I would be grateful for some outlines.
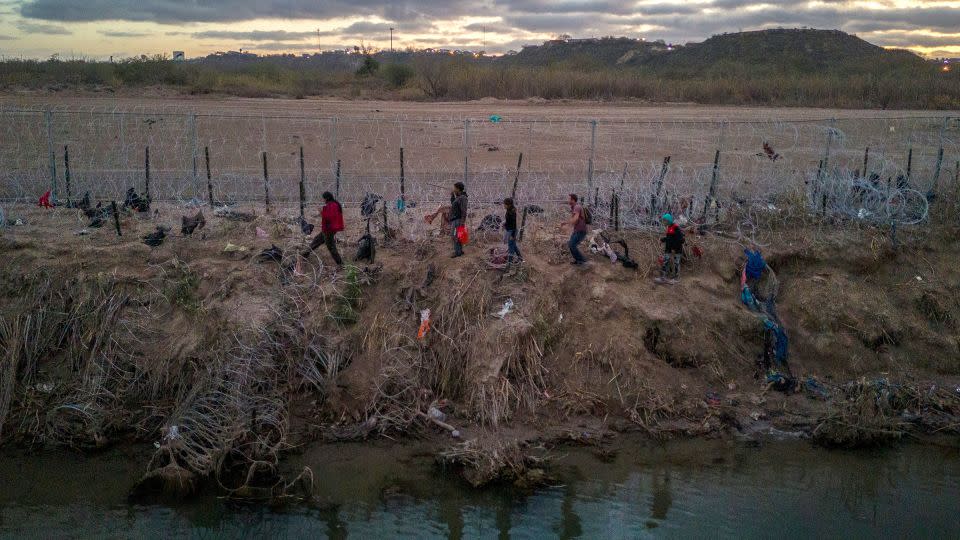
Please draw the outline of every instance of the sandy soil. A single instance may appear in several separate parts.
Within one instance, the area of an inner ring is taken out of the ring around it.
[[[134,96],[118,95],[74,95],[31,93],[16,95],[0,95],[0,103],[7,107],[70,108],[127,111],[161,111],[167,109],[205,113],[242,112],[256,114],[284,114],[314,116],[330,115],[393,118],[399,115],[409,118],[433,118],[444,116],[484,119],[495,113],[505,118],[561,120],[572,119],[672,121],[677,120],[710,121],[714,120],[739,121],[764,120],[872,118],[938,116],[930,111],[918,110],[830,109],[808,108],[721,106],[689,104],[656,104],[628,101],[597,102],[566,100],[500,100],[492,98],[466,102],[424,102],[376,101],[313,98],[303,99],[212,97],[166,95],[159,90]]]

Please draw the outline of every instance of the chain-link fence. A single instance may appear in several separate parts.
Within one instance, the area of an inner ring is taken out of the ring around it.
[[[275,114],[51,110],[0,108],[0,198],[7,201],[34,201],[49,188],[60,201],[89,193],[92,200],[120,199],[130,186],[158,201],[209,200],[225,203],[263,203],[267,193],[276,207],[297,205],[302,180],[307,203],[317,201],[324,190],[334,192],[347,204],[358,202],[368,192],[421,204],[444,202],[454,181],[464,181],[474,202],[494,202],[515,191],[520,206],[559,203],[572,191],[606,209],[615,195],[622,225],[648,223],[657,212],[669,209],[695,218],[736,205],[763,205],[773,209],[786,200],[803,200],[808,211],[874,221],[918,222],[926,218],[927,202],[939,194],[955,194],[960,153],[960,118],[945,115],[750,121],[623,121],[397,117],[393,119],[358,117],[311,117]]]

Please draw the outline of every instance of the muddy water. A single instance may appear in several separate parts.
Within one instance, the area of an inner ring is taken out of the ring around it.
[[[116,453],[87,458],[70,455],[0,455],[0,536],[22,538],[200,537],[341,538],[413,537],[418,538],[510,538],[769,537],[930,537],[953,538],[960,536],[960,454],[955,450],[916,446],[866,452],[829,452],[795,442],[768,443],[758,448],[723,442],[690,442],[659,446],[625,442],[612,462],[602,463],[589,450],[567,449],[556,452],[558,485],[530,492],[507,488],[473,491],[449,474],[434,467],[430,458],[416,447],[342,445],[321,447],[290,459],[292,467],[308,462],[316,473],[316,495],[322,504],[281,508],[231,504],[209,494],[181,504],[134,504],[127,501],[126,490],[141,472],[142,456]]]

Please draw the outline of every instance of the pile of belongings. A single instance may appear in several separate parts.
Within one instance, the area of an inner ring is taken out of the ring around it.
[[[746,262],[741,275],[741,301],[752,311],[757,314],[762,323],[764,336],[764,349],[757,366],[766,373],[766,384],[772,389],[784,392],[791,392],[797,388],[797,380],[792,374],[788,363],[789,353],[789,340],[776,311],[775,302],[778,290],[778,284],[773,270],[768,266],[759,250],[745,249]]]
[[[358,242],[358,248],[354,260],[355,261],[367,260],[371,264],[374,262],[376,254],[376,242],[372,235],[368,232],[361,237]]]
[[[84,210],[84,213],[91,221],[87,228],[99,228],[104,224],[105,220],[111,217],[113,212],[112,207],[104,207],[102,202],[98,202],[95,208],[88,208]]]
[[[144,243],[152,248],[159,247],[163,242],[166,236],[167,231],[169,231],[169,228],[158,225],[153,233],[151,233],[142,237]]]
[[[204,228],[206,222],[202,211],[199,211],[194,217],[182,216],[182,220],[181,233],[185,236],[191,236],[195,230]]]
[[[301,230],[303,234],[308,236],[312,234],[315,228],[314,225],[306,221],[303,217],[299,217],[298,220]]]
[[[275,245],[271,245],[271,247],[263,250],[257,257],[257,261],[262,263],[269,262],[281,262],[283,255],[283,250]]]
[[[377,204],[382,198],[381,196],[371,193],[366,193],[361,203],[361,215],[364,217],[370,217],[375,213]]]
[[[609,258],[612,263],[620,262],[626,268],[635,269],[639,267],[638,263],[629,257],[629,248],[625,241],[621,239],[611,243],[602,230],[597,230],[592,235],[589,242],[591,253],[602,255]],[[622,253],[613,246],[618,244],[622,249]]]
[[[502,219],[499,215],[489,214],[482,219],[480,224],[477,228],[477,231],[495,231],[500,229],[502,224]]]
[[[127,191],[123,205],[123,209],[128,209],[139,212],[148,212],[150,208],[150,199],[147,197],[142,197],[136,193],[135,189],[131,187]]]
[[[257,218],[254,214],[235,211],[227,206],[221,206],[214,209],[214,216],[233,221],[248,222],[252,221]]]

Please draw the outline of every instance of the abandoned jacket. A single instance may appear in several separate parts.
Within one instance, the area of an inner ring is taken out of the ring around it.
[[[675,224],[671,224],[666,231],[666,236],[660,239],[665,245],[665,251],[668,253],[682,253],[684,241],[683,231]]]
[[[461,221],[465,219],[467,214],[467,193],[463,193],[454,197],[451,203],[451,210],[449,216],[449,220],[452,222],[457,220]]]
[[[321,231],[325,233],[336,233],[344,230],[344,224],[341,205],[335,201],[330,201],[321,209]]]

